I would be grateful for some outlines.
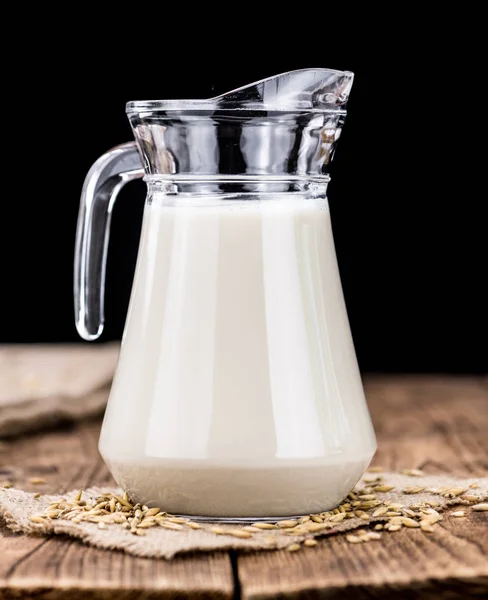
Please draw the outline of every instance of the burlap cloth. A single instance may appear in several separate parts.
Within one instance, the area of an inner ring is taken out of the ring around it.
[[[75,420],[101,413],[105,407],[119,351],[119,343],[109,343],[101,345],[14,345],[0,346],[0,437],[10,436],[38,429],[61,420]]]
[[[109,525],[101,531],[96,523],[74,523],[68,520],[46,520],[41,524],[30,521],[30,517],[42,513],[51,502],[60,496],[41,496],[36,499],[33,494],[16,489],[0,489],[0,513],[9,528],[17,532],[40,535],[64,534],[80,539],[87,544],[106,549],[116,549],[138,556],[170,559],[178,553],[235,549],[244,550],[265,550],[285,548],[294,542],[300,542],[305,539],[348,531],[361,527],[368,528],[372,523],[384,521],[384,517],[372,518],[368,524],[362,518],[352,518],[336,524],[333,528],[305,535],[287,536],[280,530],[268,530],[253,533],[251,539],[242,539],[224,535],[217,535],[209,530],[217,524],[202,523],[202,529],[193,530],[186,527],[178,532],[156,527],[145,530],[145,537],[140,537],[131,533],[118,524]],[[392,473],[381,473],[385,484],[396,486],[392,492],[377,493],[378,500],[402,504],[407,507],[428,501],[437,501],[436,510],[440,511],[449,505],[470,504],[461,498],[446,498],[433,492],[443,488],[464,488],[468,494],[478,497],[480,503],[488,497],[488,478],[461,479],[444,476],[432,476],[414,477]],[[83,498],[88,500],[108,491],[121,493],[115,489],[92,488],[84,492]],[[400,490],[419,484],[427,490],[417,494],[405,494]],[[221,529],[228,530],[237,529],[238,525],[218,524]],[[473,482],[479,485],[476,489],[468,488]],[[62,496],[72,498],[75,492]],[[357,487],[365,487],[366,483],[360,482]]]

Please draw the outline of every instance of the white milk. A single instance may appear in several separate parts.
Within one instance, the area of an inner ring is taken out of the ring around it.
[[[323,511],[339,503],[358,480],[375,452],[375,439],[363,393],[340,283],[327,201],[289,195],[259,202],[194,200],[191,205],[156,194],[146,208],[134,285],[121,353],[100,440],[100,449],[117,482],[141,503],[160,506],[170,512],[204,516],[241,517],[279,516]]]

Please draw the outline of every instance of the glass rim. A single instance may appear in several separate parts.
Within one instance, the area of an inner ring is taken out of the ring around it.
[[[196,111],[201,112],[207,111],[212,113],[217,111],[228,112],[258,112],[297,113],[314,113],[325,114],[329,113],[346,115],[347,111],[343,108],[312,108],[305,102],[301,107],[299,102],[289,106],[285,105],[278,107],[274,105],[270,105],[260,102],[250,103],[249,101],[244,107],[242,102],[228,103],[223,106],[214,100],[197,100],[186,99],[184,100],[161,100],[139,101],[131,101],[126,104],[126,114],[130,116],[141,113],[149,113],[161,111],[179,113]]]

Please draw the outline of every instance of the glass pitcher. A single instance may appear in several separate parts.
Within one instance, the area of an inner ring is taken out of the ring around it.
[[[138,502],[174,513],[204,518],[253,519],[317,513],[338,505],[361,477],[376,450],[376,442],[363,391],[341,287],[326,196],[329,165],[343,125],[354,74],[326,69],[306,69],[277,75],[211,99],[128,102],[127,112],[136,141],[114,148],[93,164],[83,187],[77,233],[75,264],[75,313],[78,331],[85,340],[94,340],[102,333],[105,267],[111,211],[119,189],[129,181],[143,176],[148,188],[136,270],[118,364],[100,436],[99,449],[118,484]]]

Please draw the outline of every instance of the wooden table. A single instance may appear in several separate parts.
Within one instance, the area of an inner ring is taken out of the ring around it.
[[[234,552],[191,555],[170,561],[135,558],[122,553],[98,550],[69,539],[29,537],[10,533],[4,526],[0,531],[0,599],[21,598],[87,600],[91,599],[222,598],[292,598],[361,599],[396,598],[460,599],[488,597],[488,530],[486,513],[473,513],[466,519],[445,519],[433,535],[426,535],[416,529],[383,536],[382,542],[358,545],[349,544],[340,536],[332,536],[321,541],[317,547],[293,554],[281,551],[244,554]],[[488,378],[397,377],[369,377],[366,382],[366,391],[378,438],[379,447],[374,463],[392,470],[413,467],[432,473],[449,473],[461,476],[488,476]],[[20,488],[35,489],[28,481],[29,477],[42,475],[47,481],[41,491],[55,493],[93,485],[110,485],[112,480],[96,449],[100,422],[86,422],[68,430],[39,433],[11,443],[0,452],[0,479],[14,478]]]

